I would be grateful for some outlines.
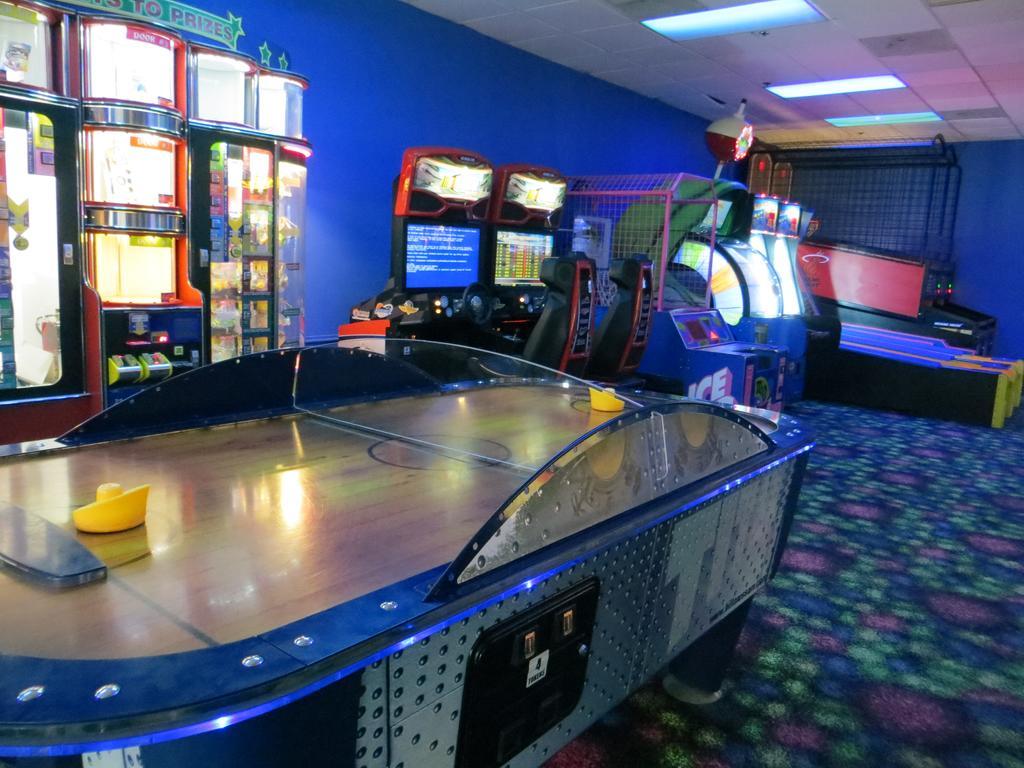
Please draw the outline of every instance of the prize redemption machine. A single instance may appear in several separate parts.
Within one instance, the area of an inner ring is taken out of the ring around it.
[[[612,239],[614,249],[620,253],[636,253],[654,261],[658,275],[657,309],[653,314],[650,338],[638,371],[652,388],[698,398],[779,410],[785,401],[798,398],[800,387],[788,389],[790,350],[778,339],[796,335],[798,353],[805,347],[803,326],[797,317],[798,333],[788,324],[757,325],[761,320],[781,317],[781,291],[776,273],[763,255],[738,239],[725,240],[734,247],[726,255],[716,236],[743,229],[733,222],[749,219],[749,198],[742,186],[687,176],[652,216],[653,202],[636,202],[626,209],[616,224]],[[642,224],[655,219],[665,222],[653,230]]]
[[[819,320],[812,300],[805,295],[796,273],[795,250],[801,235],[801,222],[808,224],[812,215],[797,204],[762,196],[751,196],[742,185],[722,181],[716,188],[717,206],[716,229],[713,247],[711,236],[713,208],[692,232],[684,234],[666,273],[666,296],[678,302],[681,293],[675,285],[692,283],[691,271],[701,275],[710,274],[711,304],[720,312],[736,339],[785,347],[788,351],[783,400],[789,404],[803,397],[809,338],[811,334],[824,336],[824,343],[838,344],[838,330]]]
[[[189,148],[191,163],[191,230],[193,280],[204,298],[207,354],[211,362],[275,348],[301,346],[304,336],[303,293],[306,163],[312,152],[302,136],[302,97],[308,83],[295,75],[261,70],[247,57],[193,45],[189,53],[191,81]]]
[[[86,353],[98,357],[98,336],[94,325],[84,323],[77,184],[78,108],[69,95],[66,64],[69,17],[56,10],[25,3],[0,2],[0,299],[0,444],[48,436],[65,431],[100,409],[98,374],[90,377],[85,366]],[[95,318],[99,308],[86,297],[84,315]]]
[[[87,284],[100,298],[103,353],[106,363],[107,405],[126,398],[140,388],[202,363],[201,297],[189,282],[186,241],[185,92],[185,43],[162,29],[105,18],[82,18],[81,27],[83,67],[84,163],[84,204],[87,256]]]

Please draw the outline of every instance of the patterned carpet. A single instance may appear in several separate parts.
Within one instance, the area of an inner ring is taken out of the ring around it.
[[[1017,414],[1006,430],[991,430],[832,405],[805,402],[792,412],[816,428],[818,439],[783,567],[768,592],[757,597],[721,702],[702,708],[679,706],[652,683],[550,760],[545,768],[689,768],[843,766],[1024,768],[1024,413]]]

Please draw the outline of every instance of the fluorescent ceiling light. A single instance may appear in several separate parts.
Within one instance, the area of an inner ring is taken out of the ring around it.
[[[825,17],[806,0],[768,0],[712,10],[692,12],[641,21],[645,26],[673,40],[684,40],[762,30],[778,27],[823,21]]]
[[[768,86],[767,90],[783,98],[800,98],[816,96],[863,92],[903,88],[907,87],[904,82],[892,75],[874,76],[774,86]]]
[[[845,117],[826,118],[826,122],[838,127],[851,127],[873,125],[884,125],[933,122],[943,120],[939,115],[931,111],[924,112],[899,113]]]

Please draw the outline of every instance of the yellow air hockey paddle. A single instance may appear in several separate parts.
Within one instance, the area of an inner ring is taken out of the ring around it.
[[[614,389],[601,389],[594,387],[589,387],[591,409],[596,411],[607,412],[621,412],[624,408],[624,401],[616,396]]]
[[[113,533],[127,530],[142,525],[145,521],[149,487],[148,483],[125,492],[118,483],[104,483],[97,488],[96,501],[73,511],[73,520],[77,530],[88,533]]]

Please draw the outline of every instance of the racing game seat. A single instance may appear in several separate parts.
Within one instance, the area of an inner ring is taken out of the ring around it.
[[[594,377],[606,380],[613,380],[636,370],[646,349],[650,332],[653,301],[652,266],[650,262],[633,259],[614,260],[609,269],[608,277],[617,287],[616,293],[595,334],[589,374]]]
[[[593,312],[596,269],[593,261],[581,255],[546,258],[541,265],[540,278],[547,288],[547,295],[543,311],[529,337],[522,356],[532,362],[562,371],[575,376],[581,376],[585,373],[590,357],[593,329]]]

